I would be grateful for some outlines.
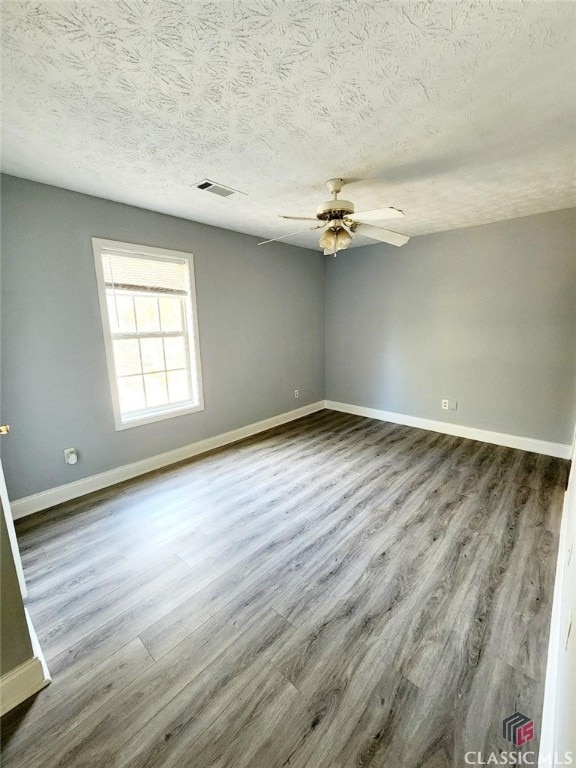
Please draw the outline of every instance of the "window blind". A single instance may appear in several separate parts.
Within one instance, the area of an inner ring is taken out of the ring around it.
[[[176,260],[159,259],[141,254],[130,254],[106,250],[102,252],[102,262],[104,278],[106,287],[118,290],[151,291],[158,293],[165,293],[185,295],[189,290],[187,263],[183,260]]]

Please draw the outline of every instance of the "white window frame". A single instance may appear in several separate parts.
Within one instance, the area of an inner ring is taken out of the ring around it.
[[[130,243],[115,241],[92,237],[92,243],[95,263],[97,283],[109,378],[116,432],[122,430],[204,410],[203,388],[194,267],[193,254]],[[146,414],[138,412],[133,416],[128,415],[122,416],[119,397],[113,347],[113,342],[102,262],[102,253],[107,250],[135,255],[148,256],[188,261],[190,284],[190,306],[186,314],[186,329],[191,361],[195,367],[197,379],[198,403],[194,405],[184,404],[167,405],[148,410]]]

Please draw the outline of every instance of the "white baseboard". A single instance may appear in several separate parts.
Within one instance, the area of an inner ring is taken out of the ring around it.
[[[546,455],[567,459],[571,457],[572,447],[568,445],[544,441],[531,438],[507,434],[440,421],[431,420],[419,417],[333,401],[328,400],[324,402],[326,408],[347,413],[451,435]]]
[[[376,409],[327,400],[316,402],[306,406],[161,454],[35,494],[11,502],[12,518],[17,519],[87,494],[235,442],[315,412],[324,408],[476,440],[562,458],[570,458],[572,446],[501,433]]]
[[[48,683],[44,678],[42,663],[37,657],[33,657],[0,678],[0,716],[2,716],[39,691]]]
[[[44,655],[27,607],[24,607],[24,610],[26,618],[34,656],[39,660],[43,670],[44,686],[49,684],[51,681],[51,676]]]
[[[11,510],[14,519],[18,519],[59,504],[155,470],[235,442],[323,409],[325,401],[320,401],[302,407],[234,430],[187,445],[177,449],[78,480],[74,482],[46,490],[11,502]]]
[[[47,666],[27,610],[25,610],[34,656],[11,671],[0,677],[0,716],[2,716],[41,690],[51,682]]]

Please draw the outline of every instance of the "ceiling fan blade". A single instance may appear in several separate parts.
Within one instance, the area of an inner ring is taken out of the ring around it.
[[[258,245],[263,245],[290,237],[294,235],[300,234],[307,231],[311,231],[323,228],[325,224],[323,223],[318,226],[307,228],[304,230],[300,230],[293,232],[274,238],[264,241],[258,243]]]
[[[376,209],[352,214],[346,217],[354,221],[368,222],[377,221],[382,221],[390,219],[404,217],[405,215],[403,211],[389,206],[388,208]]]
[[[360,235],[376,240],[397,246],[401,246],[408,242],[411,237],[367,224],[360,223],[354,228],[354,233]]]
[[[280,215],[279,217],[285,219],[293,220],[312,221],[316,221],[318,220],[315,216],[314,218],[297,216]]]

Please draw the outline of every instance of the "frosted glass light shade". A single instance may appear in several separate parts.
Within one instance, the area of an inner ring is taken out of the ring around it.
[[[332,251],[336,250],[337,246],[337,236],[336,232],[332,229],[327,229],[322,235],[319,240],[319,244],[321,248],[327,251]]]
[[[352,238],[349,232],[345,228],[341,227],[336,231],[337,246],[339,250],[348,248],[352,242]]]

